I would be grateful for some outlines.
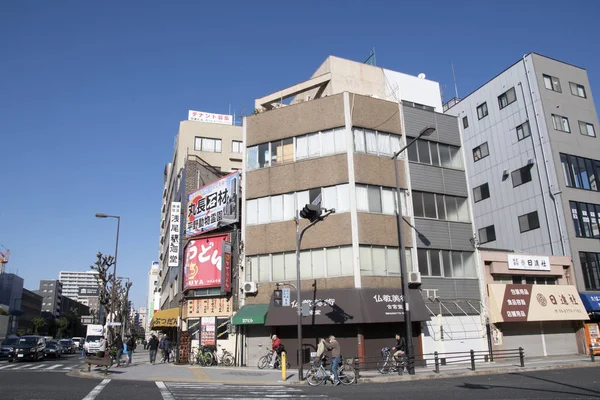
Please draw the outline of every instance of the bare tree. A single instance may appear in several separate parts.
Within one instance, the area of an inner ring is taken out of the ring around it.
[[[114,257],[110,255],[104,255],[99,251],[96,256],[97,260],[90,268],[98,273],[96,277],[100,290],[99,303],[101,308],[105,310],[102,320],[98,322],[105,327],[107,318],[109,312],[112,312],[114,317],[118,317],[120,306],[119,296],[118,294],[121,290],[121,281],[116,279],[111,272],[111,268],[114,264]],[[112,343],[114,336],[114,332],[113,327],[109,327],[108,334],[109,343]],[[115,296],[113,297],[113,287]]]

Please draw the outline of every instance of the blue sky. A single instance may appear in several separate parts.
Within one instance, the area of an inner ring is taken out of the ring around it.
[[[170,1],[4,1],[0,2],[0,218],[0,243],[13,251],[7,268],[23,277],[27,288],[36,289],[40,279],[57,279],[59,270],[87,270],[94,261],[96,252],[114,253],[116,221],[94,219],[96,211],[122,216],[118,274],[133,279],[132,297],[136,307],[145,303],[147,270],[157,257],[163,167],[170,160],[179,121],[187,118],[188,108],[226,114],[230,107],[239,114],[251,114],[255,99],[308,78],[329,54],[363,62],[375,47],[378,66],[415,75],[421,72],[442,84],[446,101],[454,95],[450,62],[454,62],[461,97],[467,94],[532,50],[588,69],[592,92],[600,96],[600,24],[596,23],[600,10],[599,1],[445,1],[441,2],[367,1],[238,2]]]

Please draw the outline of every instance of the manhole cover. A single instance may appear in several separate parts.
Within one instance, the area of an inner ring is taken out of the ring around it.
[[[232,372],[227,372],[226,375],[245,376],[262,376],[267,375],[267,373],[259,372],[254,372],[236,371],[230,371]]]

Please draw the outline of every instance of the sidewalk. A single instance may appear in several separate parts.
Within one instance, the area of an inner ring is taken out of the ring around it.
[[[151,366],[148,361],[148,351],[135,352],[132,365],[125,368],[111,368],[106,376],[99,370],[88,373],[86,365],[68,374],[81,377],[106,378],[117,380],[152,381],[183,382],[196,382],[222,384],[268,385],[278,384],[291,385],[306,385],[305,381],[300,383],[297,378],[297,369],[288,369],[287,374],[287,379],[282,381],[282,371],[267,369],[261,370],[255,367],[205,367],[157,363]],[[435,373],[432,367],[417,367],[414,375],[391,373],[384,375],[375,370],[360,371],[359,383],[367,383],[446,378],[490,374],[516,373],[547,369],[575,368],[600,366],[600,359],[596,362],[592,362],[588,356],[572,355],[564,356],[537,358],[525,358],[525,368],[520,367],[518,359],[485,363],[481,362],[476,364],[476,371],[471,371],[469,363],[440,367],[440,373]]]

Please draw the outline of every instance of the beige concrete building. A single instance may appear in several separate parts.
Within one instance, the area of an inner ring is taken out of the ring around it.
[[[181,121],[176,139],[172,161],[164,166],[164,186],[162,198],[159,252],[159,272],[157,289],[160,293],[160,304],[153,305],[155,310],[162,310],[178,306],[181,282],[178,280],[179,266],[183,266],[182,253],[184,231],[182,223],[180,227],[181,231],[175,234],[176,238],[174,243],[179,254],[177,267],[169,267],[168,259],[170,240],[174,240],[170,234],[171,206],[172,202],[181,202],[181,211],[186,210],[187,193],[211,182],[228,173],[242,169],[242,128],[238,126],[194,121]]]
[[[276,334],[284,341],[291,364],[297,363],[296,314],[294,307],[271,308],[271,297],[277,283],[296,282],[295,243],[296,226],[294,218],[304,205],[320,198],[322,207],[333,208],[337,211],[307,232],[304,238],[300,255],[301,289],[314,317],[304,318],[302,352],[305,363],[316,348],[317,338],[333,334],[337,337],[347,357],[358,355],[378,356],[381,348],[389,345],[395,333],[404,331],[396,211],[394,163],[390,157],[426,126],[436,126],[436,132],[425,140],[419,140],[398,162],[407,265],[412,282],[441,295],[446,300],[467,296],[476,305],[474,318],[479,327],[480,290],[476,270],[466,180],[462,166],[458,123],[455,118],[442,115],[439,83],[396,72],[330,56],[309,80],[256,100],[257,113],[244,121],[245,171],[243,182],[243,238],[246,261],[243,273],[245,293],[244,306],[233,319],[241,330],[245,361],[251,366],[268,345],[269,335]],[[441,329],[430,325],[430,317],[436,314],[426,303],[419,291],[410,289],[410,303],[416,354],[440,349],[481,348],[482,336],[455,335],[454,341],[438,342],[430,333]],[[422,158],[410,159],[412,150],[421,152]],[[282,103],[287,98],[292,98],[290,105]],[[297,298],[292,289],[291,304]],[[254,310],[251,316],[244,310]]]

